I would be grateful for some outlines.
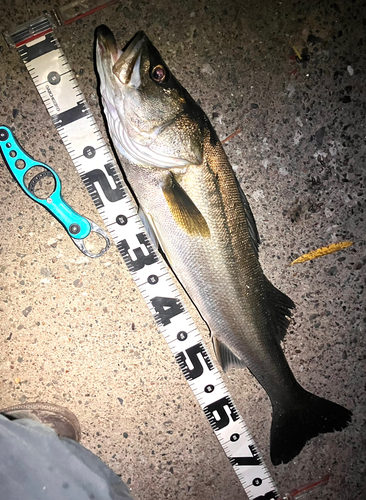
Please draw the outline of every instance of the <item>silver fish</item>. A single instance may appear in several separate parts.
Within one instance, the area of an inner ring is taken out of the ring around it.
[[[273,411],[270,449],[273,464],[287,463],[299,453],[307,441],[321,433],[344,429],[351,420],[351,412],[343,407],[306,391],[297,382],[285,358],[280,343],[286,332],[294,302],[271,284],[262,271],[258,258],[259,235],[249,204],[237,180],[215,131],[203,111],[175,78],[148,37],[141,30],[132,38],[123,51],[118,49],[112,32],[104,25],[97,29],[96,60],[100,81],[100,92],[111,138],[121,159],[127,158],[130,162],[123,162],[125,175],[137,198],[142,218],[150,234],[165,255],[171,267],[211,330],[215,353],[224,371],[231,365],[246,366],[264,388],[271,400]]]

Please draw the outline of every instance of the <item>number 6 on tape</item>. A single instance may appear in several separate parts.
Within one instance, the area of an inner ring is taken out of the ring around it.
[[[280,497],[267,468],[260,457],[254,442],[203,342],[202,338],[182,301],[178,291],[161,257],[153,248],[127,187],[121,182],[115,161],[102,137],[63,53],[53,34],[49,18],[44,17],[22,26],[7,36],[7,40],[17,48],[82,179],[102,217],[158,326],[226,454],[246,493],[251,500],[274,500]]]

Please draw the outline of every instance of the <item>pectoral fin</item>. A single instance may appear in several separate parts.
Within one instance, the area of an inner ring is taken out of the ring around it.
[[[139,216],[153,244],[155,249],[159,251],[159,250],[164,254],[166,259],[168,263],[171,267],[171,259],[168,251],[161,236],[160,236],[154,220],[150,213],[145,213],[140,206],[138,212]]]
[[[210,237],[210,231],[205,219],[194,203],[172,174],[162,189],[170,211],[176,223],[188,234],[192,236]]]
[[[158,250],[159,246],[159,241],[154,226],[153,221],[151,217],[149,218],[147,214],[145,213],[141,207],[139,207],[138,212],[138,214],[150,238],[151,239],[155,249]]]
[[[214,336],[212,338],[213,346],[216,356],[218,360],[224,371],[231,365],[237,366],[244,367],[245,365],[244,361],[237,357],[225,344],[220,341]]]

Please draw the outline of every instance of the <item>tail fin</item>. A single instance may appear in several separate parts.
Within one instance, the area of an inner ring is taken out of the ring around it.
[[[271,431],[271,459],[273,464],[287,463],[297,456],[308,440],[322,433],[339,431],[346,427],[351,421],[352,412],[342,406],[325,399],[312,394],[301,388],[300,396],[295,405],[288,409],[274,405],[273,410],[273,417]]]

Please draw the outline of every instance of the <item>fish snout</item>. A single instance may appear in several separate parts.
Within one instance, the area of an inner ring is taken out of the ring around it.
[[[141,58],[144,47],[147,45],[147,37],[143,31],[139,31],[130,41],[113,67],[113,72],[122,84],[129,85],[135,88],[139,87],[141,81],[140,74]]]
[[[119,53],[117,48],[117,44],[114,36],[111,30],[105,25],[100,25],[96,30],[96,39],[97,49],[99,53],[102,60],[111,60],[111,64],[115,64],[118,59]]]

